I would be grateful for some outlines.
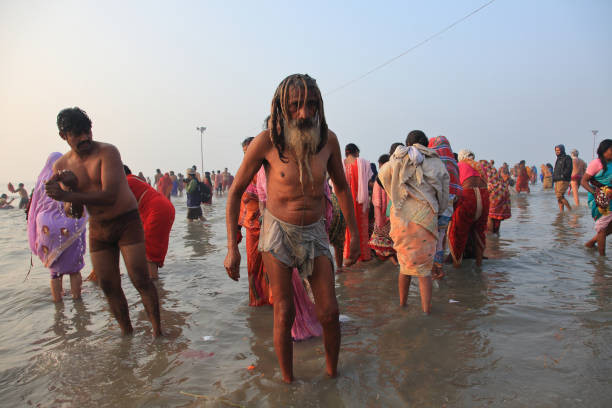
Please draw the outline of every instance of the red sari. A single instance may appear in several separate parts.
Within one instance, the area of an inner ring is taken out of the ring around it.
[[[127,175],[127,179],[129,187],[138,201],[138,209],[143,226],[145,241],[146,256],[149,261],[154,262],[161,268],[163,266],[167,252],[169,243],[169,237],[175,216],[175,209],[171,202],[147,183],[138,177],[131,175]]]
[[[259,236],[260,232],[260,224],[259,219],[260,215],[259,204],[256,185],[251,183],[242,196],[241,205],[241,214],[239,224],[245,227],[246,233],[247,268],[248,272],[249,292],[249,306],[259,306],[271,304],[270,296],[269,283],[264,270],[264,266],[261,253],[258,249]]]
[[[359,234],[360,250],[361,253],[358,259],[360,261],[369,261],[371,258],[370,248],[368,244],[369,240],[369,216],[367,208],[364,211],[364,205],[357,202],[359,179],[358,160],[355,160],[352,164],[348,165],[345,161],[345,171],[349,187],[352,194],[356,221]],[[346,260],[349,256],[350,250],[350,243],[351,235],[347,226],[345,237],[344,250],[344,257]]]
[[[459,263],[462,261],[468,240],[472,240],[473,244],[484,250],[486,243],[486,231],[490,205],[488,188],[464,188],[456,205],[449,228],[448,237],[451,254],[455,262]],[[480,165],[471,160],[460,162],[463,164],[467,163],[480,174],[481,179],[487,182],[487,177]],[[461,174],[462,166],[458,166]]]
[[[527,170],[524,166],[519,166],[517,170],[516,191],[518,193],[522,192],[526,192],[528,193],[530,192],[529,183],[529,176]]]

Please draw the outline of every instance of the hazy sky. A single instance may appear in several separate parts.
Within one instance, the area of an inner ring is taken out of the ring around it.
[[[55,119],[60,109],[76,105],[87,111],[93,122],[93,138],[117,145],[130,168],[151,176],[155,168],[182,172],[193,163],[200,167],[200,136],[195,127],[204,124],[204,168],[236,170],[242,157],[240,141],[259,132],[276,86],[286,75],[299,72],[315,77],[324,94],[413,46],[486,2],[477,0],[370,2],[344,1],[276,2],[182,1],[0,1],[0,180],[34,180],[51,151],[67,152],[68,145],[58,137]],[[421,128],[430,136],[447,135],[455,151],[468,147],[479,157],[514,163],[524,158],[530,163],[554,162],[554,144],[576,147],[587,161],[592,156],[592,129],[599,129],[601,137],[612,138],[612,1],[499,0],[429,43],[353,85],[323,98],[329,127],[339,135],[341,145],[354,141],[361,149],[363,157],[375,161],[395,141],[403,141],[408,131]]]

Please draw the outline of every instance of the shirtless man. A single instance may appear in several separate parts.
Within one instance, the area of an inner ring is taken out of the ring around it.
[[[326,358],[326,374],[336,377],[340,342],[339,310],[335,294],[333,263],[323,217],[325,204],[323,183],[327,171],[331,177],[338,200],[352,234],[350,255],[345,264],[353,264],[359,256],[359,241],[352,200],[344,173],[338,140],[335,134],[327,129],[321,95],[315,80],[307,75],[296,74],[288,77],[279,84],[272,101],[270,129],[262,132],[251,142],[228,194],[226,213],[228,252],[224,264],[230,278],[237,281],[240,277],[239,269],[240,257],[236,238],[239,207],[242,194],[263,164],[267,175],[267,200],[260,237],[259,246],[268,275],[274,301],[274,345],[279,362],[283,381],[289,383],[293,381],[293,349],[290,331],[295,317],[292,286],[292,268],[297,267],[302,277],[308,277],[313,291],[318,319],[322,326]]]
[[[18,193],[20,197],[19,208],[20,209],[26,209],[28,206],[29,201],[29,197],[26,189],[25,188],[23,183],[19,183],[17,188],[16,190],[10,182],[8,185],[9,190],[13,193]]]
[[[47,182],[45,187],[47,195],[55,200],[70,203],[68,213],[80,217],[84,205],[89,213],[89,241],[91,261],[98,277],[98,281],[107,298],[111,311],[118,322],[124,335],[131,334],[133,330],[129,316],[128,304],[122,289],[119,265],[119,252],[121,252],[131,281],[140,294],[146,311],[153,327],[153,336],[161,336],[159,303],[156,289],[149,276],[145,252],[144,235],[135,197],[128,186],[119,152],[114,145],[92,141],[91,121],[85,112],[76,107],[62,110],[58,115],[57,122],[60,136],[69,144],[71,150],[56,161],[53,168],[55,176]],[[67,185],[77,186],[70,190]]]
[[[586,164],[583,160],[578,157],[579,153],[577,149],[573,149],[570,154],[572,158],[573,167],[571,177],[571,188],[574,200],[576,206],[580,206],[578,191],[581,184],[582,178],[585,173],[586,168]]]

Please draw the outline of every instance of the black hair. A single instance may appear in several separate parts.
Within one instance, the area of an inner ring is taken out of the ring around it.
[[[428,139],[423,131],[419,130],[411,130],[413,131],[409,132],[406,138],[406,146],[411,146],[416,143],[418,143],[422,145],[423,146],[427,147],[429,142]]]
[[[66,133],[70,132],[74,135],[79,135],[90,132],[92,127],[92,123],[86,112],[77,107],[69,108],[61,110],[57,116],[57,124],[58,128],[61,133]]]
[[[454,156],[456,162],[457,162],[459,161],[458,156],[459,155],[455,152],[453,152],[453,156]]]
[[[397,148],[398,147],[400,146],[404,146],[404,144],[400,142],[396,142],[392,144],[389,151],[389,156],[393,155],[393,154]]]
[[[249,145],[254,139],[254,137],[247,137],[242,141],[241,145],[243,148]]]
[[[345,154],[348,155],[354,155],[359,153],[360,151],[358,147],[354,143],[350,143],[346,145],[345,150]]]
[[[386,154],[383,154],[378,158],[379,166],[381,166],[386,163],[390,160],[390,155]]]
[[[263,123],[263,130],[267,130],[268,128],[268,124],[270,120],[271,116],[272,115],[268,115],[265,119]]]
[[[606,171],[607,169],[607,162],[604,156],[605,152],[612,147],[612,139],[604,139],[599,145],[599,146],[597,150],[597,154],[603,167],[603,170]]]
[[[124,164],[123,166],[125,174],[127,175],[131,175],[132,173],[130,169],[127,165]]]

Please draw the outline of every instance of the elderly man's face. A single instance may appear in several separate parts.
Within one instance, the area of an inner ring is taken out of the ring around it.
[[[288,111],[290,120],[294,120],[313,119],[317,112],[319,103],[315,92],[309,92],[305,104],[301,90],[295,87],[291,87],[289,90]]]

